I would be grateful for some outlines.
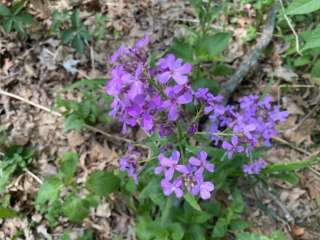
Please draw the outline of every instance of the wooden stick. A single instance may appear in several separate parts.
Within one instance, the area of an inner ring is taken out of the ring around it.
[[[62,117],[64,116],[60,113],[53,110],[49,108],[33,102],[24,98],[21,97],[15,94],[10,93],[0,89],[0,95],[4,95],[21,101],[28,104],[33,106],[37,108],[47,112],[58,117]],[[85,126],[87,129],[97,133],[99,133],[109,138],[128,143],[133,145],[139,147],[149,150],[149,147],[146,145],[138,143],[129,139],[123,137],[117,136],[107,133],[104,131],[95,127],[85,124]]]
[[[229,80],[222,84],[220,94],[225,97],[225,102],[229,99],[236,89],[241,83],[250,70],[258,61],[261,56],[263,51],[269,44],[272,38],[275,26],[276,18],[280,5],[277,1],[272,7],[269,13],[266,21],[263,27],[261,37],[257,41],[256,45],[244,58],[237,71],[233,74]]]

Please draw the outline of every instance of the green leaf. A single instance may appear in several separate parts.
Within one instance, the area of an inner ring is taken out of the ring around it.
[[[79,197],[72,195],[68,197],[63,204],[62,209],[63,212],[66,217],[71,221],[77,223],[79,223],[85,218],[89,215],[90,205],[86,199],[80,199]]]
[[[313,66],[311,72],[311,76],[315,78],[320,79],[320,60],[317,60],[315,64]],[[320,42],[320,39],[319,40]]]
[[[308,56],[300,56],[302,57],[297,57],[299,58],[295,59],[294,64],[295,67],[299,67],[304,66],[310,63],[311,62]]]
[[[196,210],[201,211],[201,208],[197,201],[195,197],[189,193],[188,193],[184,195],[184,199],[188,202],[188,204]]]
[[[310,32],[304,32],[302,35],[302,36],[306,42],[302,49],[304,51],[309,49],[320,48],[320,27],[317,27],[317,28]],[[320,4],[320,1],[319,2]]]
[[[9,8],[7,8],[4,4],[0,4],[0,16],[5,16],[3,17],[11,15],[11,10],[10,12]]]
[[[23,0],[19,1],[16,1],[11,8],[12,11],[14,15],[18,15],[23,9],[25,5],[26,1],[27,0]]]
[[[71,46],[72,44],[72,47],[76,49],[78,53],[83,54],[84,50],[84,43],[80,35],[78,34],[76,34],[72,41]]]
[[[215,225],[211,236],[212,238],[216,238],[220,239],[225,236],[226,232],[227,233],[229,222],[226,218],[219,218]]]
[[[63,32],[61,37],[63,42],[64,43],[66,44],[72,41],[75,35],[75,33],[73,29],[69,29]]]
[[[193,47],[189,44],[183,41],[178,39],[174,39],[172,43],[172,45],[169,51],[176,55],[177,57],[189,62],[192,62],[193,60],[194,51]]]
[[[288,6],[287,10],[287,14],[290,15],[307,14],[316,11],[320,9],[320,1],[318,0],[295,0]]]
[[[0,219],[13,218],[18,216],[19,214],[15,211],[13,209],[9,208],[0,207]]]
[[[65,231],[61,237],[60,236],[59,240],[71,240],[70,237],[70,236],[69,232]]]
[[[77,29],[82,25],[81,22],[80,13],[79,9],[76,9],[71,16],[71,18],[72,26]]]
[[[299,182],[299,176],[294,172],[290,172],[286,173],[283,173],[275,175],[275,177],[276,177],[293,185],[297,185]]]
[[[294,162],[286,163],[277,163],[270,165],[269,165],[264,169],[262,171],[263,174],[268,173],[277,173],[291,171],[302,169],[318,163],[320,162],[320,158],[319,157],[315,157],[315,158],[309,160],[303,161]]]
[[[230,38],[231,38],[232,34],[228,32],[221,32],[210,36],[205,36],[199,39],[197,46],[197,49],[196,49],[198,57],[206,59],[212,59],[212,58],[217,56],[220,54],[228,47]]]
[[[120,179],[111,172],[103,171],[96,171],[89,175],[86,185],[87,189],[97,195],[102,197],[106,196],[112,192],[116,191],[119,188],[120,184]]]
[[[13,23],[13,19],[11,18],[6,18],[3,22],[3,27],[5,31],[6,32],[8,33],[12,31]]]
[[[59,197],[59,193],[63,185],[62,181],[56,176],[50,176],[45,179],[38,192],[36,199],[36,205],[40,206],[40,207],[48,202],[48,204],[50,204],[57,200]]]
[[[5,162],[0,162],[0,170],[2,174],[1,173],[0,182],[0,192],[1,194],[4,190],[5,191],[7,185],[10,181],[13,173],[14,173],[17,168],[17,164],[13,163],[5,166],[2,165],[5,165]]]
[[[30,14],[26,12],[24,12],[22,13],[17,16],[16,17],[17,21],[18,21],[25,25],[32,24],[35,22],[33,16]]]
[[[169,239],[178,240],[182,240],[184,235],[184,230],[182,226],[180,225],[182,224],[176,223],[172,223],[174,224],[169,224],[168,227],[171,232],[171,238]]]
[[[61,175],[65,178],[67,182],[70,182],[72,179],[76,171],[77,166],[79,162],[79,156],[77,153],[73,152],[68,152],[64,153],[63,157],[60,163],[60,169]]]
[[[16,18],[15,18],[13,23],[14,25],[15,30],[23,37],[26,35],[26,32],[24,28],[24,23],[20,21]]]
[[[74,130],[79,131],[85,126],[85,122],[83,118],[80,117],[76,114],[71,114],[65,119],[64,124],[64,131],[67,132],[71,130]]]

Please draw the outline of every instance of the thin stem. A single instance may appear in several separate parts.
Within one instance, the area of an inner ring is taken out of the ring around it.
[[[202,132],[197,132],[196,134],[202,135],[206,135],[221,136],[242,136],[241,134],[229,133],[220,132],[218,133]]]
[[[299,37],[292,24],[291,21],[287,15],[285,11],[284,5],[282,0],[279,0],[283,14],[284,17],[295,38],[296,46],[296,50],[299,55],[302,55],[302,51],[301,53],[300,48]]]
[[[28,175],[38,182],[39,184],[43,184],[43,181],[37,176],[29,170],[26,168],[24,170],[27,174]]]

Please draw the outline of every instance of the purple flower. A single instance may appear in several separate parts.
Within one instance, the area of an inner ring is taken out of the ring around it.
[[[182,85],[187,83],[188,81],[188,75],[192,70],[192,65],[190,64],[184,64],[181,59],[176,59],[176,58],[173,54],[169,54],[165,57],[159,60],[157,65],[161,70],[161,71],[156,77],[156,78],[160,83],[165,84],[171,79],[175,80],[176,83]]]
[[[136,42],[135,47],[135,48],[139,49],[144,47],[148,45],[149,45],[150,41],[151,40],[149,35],[145,35],[144,38],[141,39]]]
[[[263,159],[259,159],[261,160],[254,161],[248,164],[244,164],[243,167],[244,174],[245,173],[251,175],[253,174],[258,175],[262,169],[266,167],[266,163]]]
[[[111,63],[113,64],[114,63],[120,58],[127,54],[128,54],[129,50],[128,48],[123,45],[121,45],[115,52],[111,57],[110,62]]]
[[[195,173],[197,175],[202,175],[205,170],[206,170],[209,172],[213,172],[214,170],[214,166],[213,164],[208,162],[207,159],[208,156],[206,152],[204,151],[200,151],[197,156],[198,157],[190,157],[189,159],[189,163],[193,166],[197,167],[198,168]]]
[[[199,123],[195,122],[194,123],[193,122],[189,128],[188,127],[187,133],[189,137],[193,136],[198,130],[199,125],[197,124]]]
[[[280,109],[277,105],[270,114],[270,118],[274,121],[285,122],[287,119],[288,115],[289,115],[287,111],[280,111]]]
[[[134,151],[133,146],[129,145],[128,149],[128,154],[124,156],[119,159],[119,170],[125,172],[127,172],[128,176],[133,178],[132,179],[134,180],[135,184],[138,184],[138,173],[137,175],[138,168],[138,164],[137,160],[141,157],[140,153],[136,151]]]
[[[171,124],[160,124],[159,132],[160,136],[161,137],[166,137],[172,135],[174,132],[174,126]]]
[[[181,178],[176,178],[172,183],[167,179],[163,179],[161,182],[161,186],[163,189],[164,194],[167,196],[171,195],[172,193],[176,193],[175,194],[177,198],[181,198],[183,196],[183,192],[182,188],[183,182]]]
[[[168,87],[165,89],[165,93],[168,98],[168,100],[163,101],[162,106],[162,108],[168,110],[168,120],[171,121],[175,121],[179,118],[180,106],[180,105],[187,104],[191,102],[192,102],[193,97],[192,90],[190,86],[181,85],[177,85],[172,87]]]
[[[179,172],[180,173],[187,173],[188,171],[187,167],[184,165],[178,164],[180,159],[180,154],[178,151],[174,150],[169,158],[166,157],[162,154],[159,155],[159,160],[160,166],[156,167],[155,170],[155,174],[159,175],[159,174],[163,172],[165,177],[167,180],[171,180],[173,178],[175,171]]]
[[[237,136],[232,136],[231,141],[231,143],[227,142],[228,141],[223,141],[222,148],[223,146],[223,149],[227,150],[228,154],[228,158],[231,159],[232,159],[234,153],[240,153],[244,151],[244,147],[240,145],[239,146],[239,141]]]
[[[208,181],[203,181],[201,180],[197,182],[197,183],[192,190],[192,194],[194,195],[198,195],[198,193],[203,200],[207,200],[210,199],[211,195],[211,193],[214,189],[214,187],[213,183]]]

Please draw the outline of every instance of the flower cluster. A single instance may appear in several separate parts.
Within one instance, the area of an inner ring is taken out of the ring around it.
[[[171,156],[167,157],[163,154],[159,154],[159,166],[155,168],[155,174],[158,175],[163,173],[164,177],[161,181],[161,186],[165,195],[168,196],[174,193],[177,198],[181,198],[185,192],[188,192],[195,196],[199,195],[202,199],[206,200],[211,197],[211,193],[214,189],[214,186],[212,182],[204,180],[204,172],[207,171],[212,173],[214,170],[214,164],[207,162],[207,153],[203,151],[200,151],[197,156],[190,157],[186,165],[180,163],[180,153],[174,149]]]
[[[133,47],[121,46],[112,56],[110,62],[112,66],[110,70],[110,78],[105,87],[107,94],[113,97],[110,115],[122,124],[122,132],[126,133],[129,127],[139,126],[149,133],[157,132],[162,137],[174,135],[178,129],[183,129],[184,139],[191,137],[198,132],[201,117],[206,116],[210,122],[210,128],[204,133],[209,135],[214,145],[226,151],[226,156],[231,160],[236,153],[243,153],[251,157],[253,149],[262,146],[270,147],[270,140],[277,135],[276,125],[286,120],[288,113],[280,110],[279,106],[273,106],[271,97],[267,96],[262,99],[253,95],[241,98],[238,105],[225,105],[222,96],[215,96],[206,88],[192,89],[189,79],[192,69],[192,65],[184,62],[172,54],[167,54],[151,65],[148,47],[151,38],[147,36],[137,42]],[[202,151],[196,156],[180,160],[180,153],[174,149],[174,142],[172,148],[161,151],[159,158],[159,166],[155,168],[155,175],[163,174],[161,185],[166,196],[174,194],[179,198],[188,192],[203,199],[209,199],[214,189],[213,183],[205,180],[203,175],[205,171],[214,172],[214,165],[207,161],[207,153]],[[138,183],[138,163],[139,153],[130,148],[129,154],[120,159],[120,170],[125,171]],[[257,160],[243,166],[244,174],[258,174],[267,164],[262,160]],[[198,113],[189,120],[190,115],[184,111],[184,105],[191,103],[196,107]],[[172,152],[171,157],[166,157],[167,152]]]
[[[123,132],[126,133],[129,126],[133,127],[137,125],[141,126],[146,132],[153,132],[156,128],[160,128],[161,135],[166,135],[171,133],[172,126],[166,122],[168,120],[172,122],[176,121],[179,117],[182,105],[192,102],[193,96],[192,88],[188,85],[188,75],[192,69],[191,64],[187,64],[173,55],[169,54],[158,61],[155,67],[151,68],[148,61],[149,57],[148,52],[146,48],[151,40],[147,36],[136,43],[133,48],[122,46],[118,49],[111,58],[110,62],[113,66],[110,72],[111,79],[107,84],[105,88],[106,92],[114,98],[112,105],[110,115],[120,121],[123,125]],[[156,84],[151,84],[155,78]],[[167,115],[167,119],[163,118],[163,115]]]
[[[138,184],[138,161],[141,157],[141,154],[137,151],[135,151],[133,146],[131,145],[129,145],[128,151],[127,155],[124,156],[119,159],[119,167],[120,171],[125,172],[127,172],[128,176],[132,178],[134,180],[135,184]]]
[[[249,156],[256,147],[263,146],[271,147],[270,140],[278,134],[276,126],[279,122],[283,122],[287,119],[288,112],[280,111],[279,107],[271,105],[272,99],[269,95],[260,100],[258,96],[247,96],[239,99],[239,107],[227,106],[226,107],[220,106],[221,110],[217,111],[216,110],[210,115],[211,125],[210,132],[212,135],[212,139],[217,146],[221,145],[223,149],[227,151],[228,158],[231,159],[235,153],[245,153]],[[221,129],[225,129],[233,136],[228,138],[227,137],[217,136]]]

